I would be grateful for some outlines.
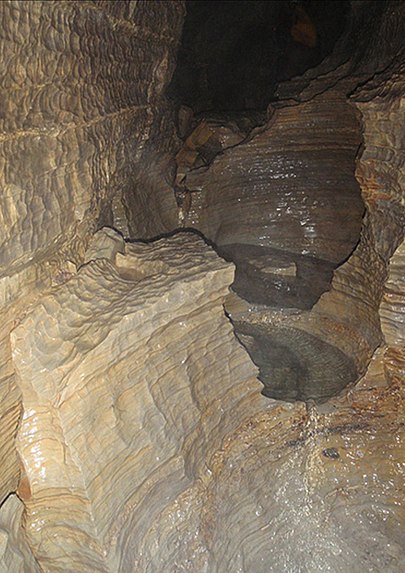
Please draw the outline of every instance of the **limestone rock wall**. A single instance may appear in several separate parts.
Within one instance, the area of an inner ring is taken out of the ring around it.
[[[403,248],[403,70],[398,59],[354,93],[350,104],[344,99],[359,81],[332,74],[310,89],[297,107],[286,101],[270,120],[268,133],[260,130],[239,146],[249,150],[257,140],[271,156],[271,129],[280,143],[290,120],[298,121],[301,135],[313,127],[316,146],[324,147],[330,117],[342,144],[330,150],[345,168],[354,157],[358,133],[352,122],[338,124],[332,108],[343,110],[362,125],[363,139],[356,172],[366,210],[359,243],[352,256],[334,274],[331,288],[311,310],[251,311],[235,318],[268,329],[282,329],[284,337],[315,356],[315,375],[326,383],[341,372],[339,360],[365,375],[353,388],[323,405],[277,402],[263,398],[256,370],[222,311],[234,271],[200,239],[187,233],[153,243],[126,243],[113,229],[93,230],[106,221],[126,232],[149,237],[177,224],[172,196],[164,194],[170,180],[171,112],[160,96],[170,71],[183,9],[181,2],[0,2],[6,34],[1,48],[8,68],[3,77],[6,106],[0,143],[4,152],[2,205],[3,227],[1,295],[0,438],[0,573],[83,572],[264,573],[271,571],[399,573],[405,569],[403,530],[404,425]],[[322,241],[311,240],[309,215],[302,200],[305,225],[293,227],[316,256],[338,261],[351,242],[324,232],[322,219],[315,222]],[[221,197],[210,191],[211,203],[197,205],[204,192],[192,189],[191,212],[202,219],[214,238],[234,237],[239,201],[232,201],[236,222],[221,226],[215,207]],[[261,248],[260,208],[256,206],[253,234],[243,225],[244,239]],[[228,151],[207,170],[189,176],[206,180],[211,169],[239,153],[237,148]],[[268,184],[269,174],[257,183],[250,161],[243,176],[252,187]],[[283,261],[269,270],[287,277],[295,270]],[[389,3],[387,22],[395,22],[394,3]],[[297,172],[305,183],[305,173],[295,155]],[[279,242],[278,249],[294,249],[296,244]],[[316,121],[316,108],[330,113]],[[340,222],[346,215],[335,200]],[[329,344],[336,354],[318,351]],[[321,160],[323,178],[331,171]],[[304,153],[316,154],[309,144]]]
[[[170,172],[167,151],[173,136],[171,111],[162,98],[162,93],[171,75],[184,12],[183,2],[120,1],[116,2],[80,1],[6,1],[0,3],[1,38],[0,43],[1,70],[0,75],[1,110],[0,115],[0,269],[1,331],[0,398],[1,402],[0,453],[3,462],[0,469],[0,500],[15,487],[18,470],[12,444],[20,412],[19,395],[14,383],[8,339],[10,329],[23,311],[43,288],[67,279],[82,261],[88,240],[99,224],[113,224],[126,232],[129,209],[143,209],[147,202],[154,215],[144,212],[150,221],[148,229],[156,234],[166,228],[163,221],[175,207],[175,200],[160,201],[158,192],[150,199],[144,197],[150,192],[149,179],[155,180],[155,190],[167,184],[165,177]]]
[[[362,114],[364,144],[362,152],[358,156],[356,174],[362,189],[362,195],[367,209],[359,245],[348,261],[335,272],[330,292],[324,294],[308,317],[303,317],[301,324],[309,323],[311,331],[315,328],[321,337],[326,337],[355,360],[360,372],[364,371],[375,349],[380,343],[403,347],[403,259],[402,255],[405,223],[404,192],[404,172],[405,158],[403,150],[403,98],[404,72],[403,63],[399,60],[354,93],[353,98]]]
[[[252,132],[251,137],[220,155],[209,168],[191,171],[185,180],[192,191],[188,223],[201,229],[220,246],[219,251],[238,265],[234,290],[251,304],[247,312],[233,312],[232,316],[253,356],[264,333],[269,341],[270,348],[256,353],[256,362],[269,373],[269,385],[277,385],[277,371],[291,370],[291,362],[299,363],[301,369],[295,383],[300,386],[302,379],[317,380],[327,388],[331,378],[342,378],[341,388],[364,373],[375,350],[384,340],[380,321],[389,338],[402,329],[401,257],[404,225],[403,196],[403,42],[404,4],[388,3],[383,9],[376,2],[367,2],[354,11],[352,27],[366,30],[353,57],[345,60],[345,51],[333,54],[329,63],[282,87],[281,98],[267,125]],[[265,354],[271,356],[271,346],[293,349],[290,364],[266,364]],[[297,256],[303,253],[319,258],[313,272],[309,272],[305,262]],[[323,259],[343,264],[333,271],[318,264]],[[352,176],[356,156],[356,178],[362,189],[357,195]],[[294,256],[286,259],[284,252],[295,251]],[[325,342],[331,346],[328,352],[322,347]],[[317,279],[325,270],[325,281]],[[398,248],[391,265],[389,260]],[[351,42],[349,33],[343,40]],[[294,90],[302,90],[292,98]]]
[[[310,313],[248,312],[251,321],[278,328],[289,325],[290,332],[317,334],[320,340],[329,340],[355,361],[358,372],[368,371],[355,386],[320,407],[309,403],[306,410],[297,404],[288,411],[278,412],[274,408],[266,414],[253,417],[245,427],[231,435],[217,457],[212,479],[203,494],[200,530],[209,553],[207,571],[279,572],[299,570],[312,573],[329,570],[338,573],[383,570],[398,573],[405,567],[403,530],[404,424],[404,269],[403,262],[404,214],[403,89],[405,77],[399,60],[354,93],[353,98],[362,114],[363,145],[357,161],[356,173],[367,210],[358,247],[348,261],[335,272],[330,292],[324,294]],[[338,373],[326,364],[321,372],[324,383]],[[191,554],[180,545],[179,549],[183,564]],[[317,355],[316,363],[322,362],[322,356]]]
[[[320,573],[328,570],[338,573],[372,571],[376,573],[382,570],[399,573],[405,565],[403,536],[397,534],[403,528],[403,411],[404,403],[403,380],[391,380],[390,389],[357,388],[347,398],[340,401],[332,400],[326,409],[313,407],[284,419],[274,412],[253,421],[245,431],[230,441],[207,492],[205,500],[207,529],[213,522],[218,526],[211,531],[210,554],[214,556],[207,570],[216,572],[253,571],[260,573],[299,570],[311,573]],[[286,435],[283,431],[286,426],[290,427]],[[242,514],[244,527],[240,527]],[[276,416],[280,422],[274,425]]]
[[[344,93],[337,90],[297,107],[293,106],[275,110],[268,124],[249,140],[224,151],[209,168],[191,171],[186,178],[187,188],[201,192],[193,193],[190,212],[185,224],[199,229],[219,246],[238,243],[272,248],[287,252],[307,255],[338,264],[349,255],[357,242],[363,209],[358,186],[353,174],[354,159],[360,142],[360,131],[355,110],[348,105]]]
[[[141,550],[151,527],[157,527],[162,537],[168,532],[160,521],[160,513],[187,489],[210,476],[213,455],[221,448],[223,439],[254,413],[266,407],[254,366],[246,352],[238,343],[222,307],[233,273],[232,266],[220,259],[199,237],[184,235],[150,244],[126,244],[109,231],[99,231],[92,245],[91,260],[71,279],[42,298],[12,334],[13,358],[22,395],[23,415],[17,438],[18,450],[25,472],[19,488],[26,510],[24,531],[37,560],[43,570],[55,572],[125,572],[139,568],[145,572]],[[166,558],[164,549],[158,552],[159,559]]]
[[[1,255],[2,264],[10,274],[25,266],[30,259],[48,256],[75,234],[82,235],[100,216],[111,221],[111,203],[118,190],[127,192],[131,173],[141,170],[142,163],[137,164],[142,149],[152,137],[157,148],[156,134],[163,117],[160,108],[158,118],[156,112],[171,68],[175,45],[182,21],[182,5],[178,2],[165,3],[131,2],[115,3],[71,2],[4,2],[1,7],[4,30],[2,50],[3,74],[1,81],[4,102],[1,126],[2,139],[4,206],[3,216],[4,234]],[[156,32],[154,19],[159,9],[160,34]]]
[[[405,342],[405,326],[404,322],[405,302],[405,287],[404,283],[405,273],[405,262],[404,258],[405,248],[403,242],[397,249],[390,260],[388,277],[385,285],[383,297],[380,307],[380,312],[381,326],[385,341],[390,346],[404,346]]]
[[[370,232],[375,250],[384,262],[385,266],[384,280],[378,313],[382,335],[382,351],[384,367],[394,379],[404,377],[405,347],[405,327],[404,323],[405,295],[404,279],[405,275],[404,244],[405,224],[405,168],[404,135],[401,126],[404,120],[404,101],[405,67],[403,61],[394,61],[392,66],[376,77],[354,95],[356,102],[364,117],[366,146],[359,162],[358,173],[365,195],[370,215],[369,222]]]
[[[359,115],[354,106],[347,101],[347,83],[341,83],[301,104],[288,101],[268,110],[269,120],[254,128],[228,148],[222,146],[213,162],[207,167],[196,168],[201,157],[187,170],[182,162],[190,156],[190,139],[200,137],[200,156],[205,154],[209,141],[204,145],[202,123],[196,128],[177,157],[179,174],[184,177],[182,184],[188,191],[188,204],[180,205],[179,213],[185,225],[199,229],[217,246],[219,254],[236,263],[237,270],[233,289],[252,304],[309,309],[329,287],[334,268],[348,258],[358,242],[364,206],[354,172],[355,158],[361,139]],[[211,124],[212,140],[220,140],[220,127]],[[223,130],[232,126],[225,117]],[[215,146],[211,143],[211,151],[215,153]]]
[[[0,573],[41,573],[41,570],[27,542],[22,525],[22,518],[24,510],[24,505],[17,495],[11,494],[2,505],[0,513]]]

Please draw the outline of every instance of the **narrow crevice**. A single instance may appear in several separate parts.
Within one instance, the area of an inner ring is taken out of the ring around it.
[[[332,22],[315,25],[316,8],[309,2],[274,3],[267,15],[279,29],[279,33],[295,39],[294,47],[281,48],[274,45],[273,64],[280,48],[285,57],[284,68],[266,79],[266,97],[261,90],[260,58],[250,60],[252,81],[244,83],[237,93],[238,101],[216,92],[215,63],[208,56],[225,51],[224,38],[209,37],[203,48],[199,43],[210,25],[210,10],[221,9],[220,2],[205,6],[189,2],[183,42],[170,93],[179,106],[179,132],[184,142],[177,154],[177,174],[174,191],[178,209],[178,228],[197,230],[222,258],[236,265],[235,278],[231,288],[240,304],[251,315],[274,311],[285,315],[310,313],[323,294],[329,292],[335,271],[349,259],[359,243],[361,224],[365,209],[354,173],[356,155],[362,143],[362,135],[357,113],[348,102],[343,88],[327,91],[338,79],[331,78],[328,85],[307,95],[304,103],[276,100],[275,85],[292,77],[293,58],[301,73],[310,66],[298,61],[308,47],[296,41],[299,30],[306,33],[306,41],[319,47],[322,25],[329,26]],[[352,357],[316,334],[290,325],[248,319],[239,312],[229,313],[236,335],[258,367],[266,396],[278,399],[323,402],[357,379],[358,373]],[[339,11],[340,25],[344,25],[347,6],[325,3],[321,9],[331,10],[329,17],[335,18],[335,42],[339,35],[335,10]],[[200,71],[186,78],[197,44],[201,63],[207,54],[207,59]],[[254,104],[247,94],[250,89],[260,94]],[[230,27],[229,34],[240,35],[239,23]],[[257,2],[252,9],[266,10],[262,2]],[[207,17],[196,20],[194,11],[199,11]],[[182,91],[188,82],[194,82],[192,89]],[[246,3],[237,2],[237,9],[243,11]],[[240,71],[236,66],[233,70],[235,82]],[[280,18],[284,18],[285,30],[281,33]],[[199,29],[193,36],[190,31],[193,26]],[[222,83],[230,78],[223,72]],[[225,56],[223,65],[231,66]],[[302,84],[290,82],[301,90]]]
[[[307,70],[316,66],[330,54],[343,31],[350,11],[350,1],[335,2],[331,0],[251,0],[247,1],[233,0],[186,0],[186,16],[176,69],[167,94],[177,103],[192,107],[195,112],[218,110],[222,111],[265,110],[269,102],[276,97],[275,93],[278,83],[302,74]]]

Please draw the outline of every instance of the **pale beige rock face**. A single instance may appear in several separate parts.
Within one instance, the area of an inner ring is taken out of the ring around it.
[[[0,73],[0,324],[0,458],[0,500],[16,488],[19,471],[15,453],[14,442],[20,410],[20,397],[14,381],[9,344],[9,332],[29,305],[50,285],[63,283],[82,262],[88,241],[96,228],[106,222],[127,231],[126,197],[130,197],[133,210],[142,210],[146,200],[149,206],[144,212],[150,221],[148,229],[157,233],[168,229],[164,222],[176,218],[176,204],[172,193],[163,193],[167,188],[168,152],[174,136],[171,108],[163,104],[162,93],[170,78],[184,13],[182,1],[164,2],[32,1],[5,1],[0,2],[0,54],[2,65]],[[143,164],[147,155],[147,177],[154,178],[156,187],[166,200],[160,201],[158,194],[148,198],[144,182],[136,183],[133,176],[134,171],[146,173]]]
[[[10,495],[2,506],[0,514],[0,573],[40,573],[41,569],[35,559],[25,537],[24,531],[21,526],[24,505],[16,495]]]
[[[386,343],[390,346],[405,346],[405,245],[403,242],[396,250],[390,260],[388,278],[385,284],[384,293],[380,308],[381,325]]]
[[[77,275],[41,299],[12,334],[13,358],[23,405],[23,416],[17,439],[18,450],[26,473],[25,518],[28,540],[41,566],[48,571],[130,571],[149,529],[164,508],[186,489],[209,476],[212,456],[221,448],[223,439],[253,413],[268,406],[260,393],[261,385],[256,379],[256,370],[246,352],[238,343],[221,307],[233,276],[233,267],[220,259],[201,239],[186,234],[151,244],[122,244],[116,255],[118,238],[99,231],[92,247],[92,260],[80,269]],[[97,239],[102,258],[97,260]]]

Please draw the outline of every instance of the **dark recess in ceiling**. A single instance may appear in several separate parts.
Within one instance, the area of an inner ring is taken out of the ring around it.
[[[196,112],[213,110],[220,111],[237,111],[249,109],[265,109],[273,97],[278,82],[302,73],[322,61],[332,50],[337,40],[342,33],[350,10],[350,1],[343,0],[186,0],[187,12],[177,66],[167,95],[178,103],[190,106]]]

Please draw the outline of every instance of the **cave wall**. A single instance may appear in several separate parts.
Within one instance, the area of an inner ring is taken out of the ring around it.
[[[368,218],[366,222],[371,243],[376,255],[383,264],[383,271],[376,282],[382,284],[382,291],[376,299],[379,304],[378,313],[385,359],[391,365],[386,368],[392,371],[392,363],[396,364],[398,375],[403,377],[403,366],[405,358],[404,296],[405,292],[404,278],[405,274],[404,248],[405,232],[405,204],[404,199],[405,177],[405,156],[403,148],[404,135],[402,127],[404,118],[403,106],[404,102],[403,90],[405,74],[404,59],[398,58],[386,69],[372,78],[365,86],[361,86],[352,96],[363,117],[365,146],[360,158],[356,174],[361,184],[368,210]],[[369,282],[370,265],[366,270],[368,277],[364,282]]]
[[[193,191],[186,224],[199,228],[219,245],[237,241],[313,255],[333,261],[337,266],[330,286],[310,311],[294,313],[252,309],[235,321],[284,327],[295,346],[310,344],[307,334],[329,343],[354,365],[358,376],[364,374],[373,353],[384,339],[380,323],[380,313],[384,313],[387,329],[394,321],[401,330],[401,302],[398,279],[404,224],[403,197],[402,107],[404,8],[402,3],[363,2],[361,8],[356,4],[346,34],[329,59],[303,76],[279,86],[280,100],[269,108],[270,119],[265,125],[252,131],[248,138],[220,154],[209,167],[192,170],[186,175],[186,184]],[[329,364],[319,372],[321,377],[333,377],[337,366]],[[289,286],[286,279],[283,284],[270,264],[265,271],[273,274],[276,285]],[[356,51],[349,57],[355,33],[361,35]],[[282,307],[283,302],[273,298],[266,304]],[[397,248],[396,259],[391,270],[389,259]],[[365,208],[360,233],[360,219]]]
[[[401,278],[404,272],[402,252],[403,248],[405,221],[404,196],[404,172],[405,160],[402,143],[403,139],[403,88],[404,82],[403,61],[399,56],[385,70],[354,91],[349,99],[360,109],[362,121],[363,143],[358,155],[356,165],[356,177],[360,184],[362,196],[366,209],[359,243],[350,258],[335,271],[330,290],[324,294],[310,312],[303,313],[297,320],[286,319],[285,325],[289,324],[328,341],[354,361],[359,375],[363,375],[367,369],[375,370],[379,366],[391,370],[384,361],[394,361],[399,372],[403,372],[403,283]],[[369,368],[369,362],[377,348],[376,354]]]
[[[382,42],[371,41],[367,46],[364,53],[353,59],[362,64],[353,73],[348,98],[361,112],[363,143],[357,156],[356,175],[366,209],[359,243],[349,260],[335,271],[330,292],[324,294],[314,308],[311,314],[303,317],[302,324],[308,323],[320,336],[328,338],[340,349],[355,360],[360,373],[364,372],[374,351],[378,346],[400,341],[402,335],[393,335],[391,323],[395,322],[394,332],[401,331],[401,315],[402,285],[400,279],[401,253],[404,236],[405,217],[404,204],[404,163],[402,123],[403,119],[404,50],[399,38],[403,35],[404,6],[392,2],[381,21],[377,36]],[[359,87],[353,84],[357,76],[363,69],[363,60],[375,61],[377,69],[384,68],[366,81],[359,81]],[[392,43],[387,41],[387,37],[391,37]]]
[[[184,225],[197,228],[216,244],[220,246],[236,243],[269,247],[291,253],[304,254],[338,264],[348,257],[357,242],[363,208],[358,185],[354,176],[354,161],[361,139],[360,128],[355,109],[347,103],[343,89],[330,90],[326,96],[316,98],[299,106],[290,106],[270,111],[271,117],[267,124],[245,142],[234,146],[220,154],[210,167],[191,171],[186,178],[186,186],[193,191],[191,206]]]
[[[140,123],[121,120],[121,101],[137,100],[134,89],[127,94],[115,60],[107,72],[102,94],[89,88],[79,109],[72,94],[70,108],[56,102],[52,112],[75,125],[41,135],[40,122],[30,131],[28,123],[14,138],[6,131],[2,144],[15,145],[3,173],[16,185],[1,195],[9,229],[4,249],[11,262],[2,279],[2,425],[0,429],[2,505],[0,513],[0,573],[34,573],[41,571],[125,572],[135,567],[147,573],[159,571],[227,573],[296,570],[314,572],[404,571],[403,514],[404,405],[403,288],[403,73],[399,56],[387,69],[353,93],[352,102],[360,110],[364,141],[355,171],[367,210],[358,249],[334,275],[331,290],[311,312],[292,319],[292,328],[318,334],[348,352],[363,372],[376,346],[382,343],[361,382],[323,408],[264,400],[252,362],[237,341],[222,309],[234,271],[198,238],[182,235],[150,244],[126,244],[111,228],[92,234],[103,223],[113,223],[125,232],[151,236],[170,226],[157,203],[171,213],[163,190],[170,179],[171,111],[157,93],[166,80],[152,82],[148,124],[142,111],[133,110]],[[105,47],[129,49],[146,33],[148,47],[143,57],[157,74],[170,75],[170,58],[161,66],[161,52],[148,49],[159,21],[160,42],[172,56],[183,9],[178,2],[121,2],[1,3],[7,22],[27,34],[32,24],[37,45],[55,50],[79,23],[86,29],[80,40],[87,57],[78,57],[77,66],[95,57],[85,78],[90,80]],[[64,182],[74,167],[59,169],[59,155],[64,149],[74,164],[79,148],[85,151],[75,186]],[[309,84],[306,100],[343,80],[339,73]],[[56,83],[37,85],[37,90],[47,89],[46,107],[56,100],[49,96]],[[42,136],[47,144],[28,162],[25,148],[37,150]],[[398,20],[399,3],[389,3],[388,19]],[[55,44],[44,40],[50,21]],[[26,113],[41,114],[29,99]],[[165,129],[169,137],[157,144],[157,133]],[[295,117],[301,106],[280,112]],[[59,181],[48,193],[53,172]],[[106,108],[113,117],[96,119]],[[114,155],[124,137],[119,161]],[[22,463],[17,463],[15,438]],[[346,93],[358,85],[355,77]]]
[[[404,401],[404,253],[403,249],[404,215],[403,89],[405,80],[401,54],[387,68],[356,89],[356,77],[344,84],[350,104],[359,108],[363,140],[356,162],[356,175],[366,209],[359,244],[350,258],[335,271],[330,292],[323,295],[312,311],[295,314],[249,310],[249,320],[281,325],[315,334],[322,340],[329,340],[355,361],[359,374],[364,373],[358,383],[320,407],[308,403],[306,411],[297,404],[280,412],[274,409],[252,416],[248,423],[231,434],[214,461],[212,477],[201,492],[195,506],[202,508],[198,519],[191,510],[177,517],[176,524],[185,538],[197,529],[207,551],[207,571],[220,573],[236,571],[265,573],[273,571],[337,572],[388,571],[398,573],[404,569],[403,510]],[[180,559],[192,571],[203,570],[197,560],[204,552],[196,542],[189,548],[178,541],[175,553],[165,550],[165,569],[175,567]],[[324,368],[321,376],[324,381],[338,373]],[[152,558],[157,536],[149,538],[149,554]],[[208,186],[210,169],[216,177],[215,163],[203,173]],[[314,94],[325,90],[325,81],[322,77],[323,86],[310,86]],[[343,79],[332,75],[329,80],[333,86]],[[166,514],[165,524],[173,520],[174,512]],[[391,12],[388,16],[398,22],[398,15]],[[183,499],[182,508],[190,501]]]
[[[233,275],[233,267],[218,257],[199,237],[183,235],[149,244],[126,244],[118,234],[108,229],[96,233],[88,255],[89,261],[72,279],[41,298],[11,335],[17,382],[22,394],[23,416],[17,436],[17,447],[25,471],[18,492],[25,505],[24,532],[37,561],[43,569],[55,572],[126,572],[137,568],[149,570],[142,549],[153,527],[164,537],[171,530],[167,524],[160,529],[160,514],[187,490],[191,490],[209,475],[210,460],[220,447],[224,438],[253,413],[265,408],[255,368],[246,352],[237,342],[231,325],[224,315],[222,305]],[[165,558],[165,551],[158,551],[159,559]]]
[[[166,229],[162,213],[176,210],[173,195],[165,193],[170,177],[168,153],[173,139],[172,111],[164,101],[162,94],[171,76],[184,13],[183,2],[124,1],[119,2],[98,2],[6,1],[0,3],[1,38],[0,49],[2,64],[0,83],[2,106],[0,120],[0,211],[2,234],[0,247],[1,339],[0,396],[1,400],[0,453],[3,462],[0,471],[0,500],[17,485],[18,467],[12,444],[20,412],[18,391],[15,386],[8,337],[20,314],[43,288],[62,282],[73,273],[82,261],[89,237],[100,224],[111,224],[128,234],[126,213],[130,209],[142,211],[150,232],[156,234]],[[146,196],[150,180],[154,181],[155,196]],[[145,226],[140,223],[137,229],[141,233]],[[160,200],[160,192],[169,199]]]

